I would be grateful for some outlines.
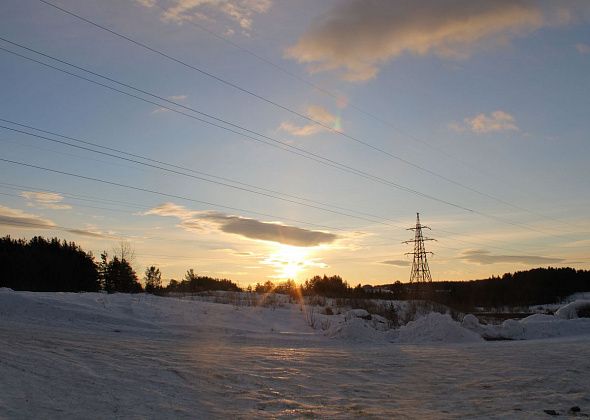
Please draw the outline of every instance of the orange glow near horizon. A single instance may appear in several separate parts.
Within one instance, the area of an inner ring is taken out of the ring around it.
[[[277,245],[276,251],[269,255],[262,263],[275,267],[275,274],[272,278],[281,279],[290,279],[295,280],[298,274],[299,274],[307,267],[314,264],[313,261],[308,259],[310,255],[310,251],[308,248],[292,246],[280,244],[281,245]]]

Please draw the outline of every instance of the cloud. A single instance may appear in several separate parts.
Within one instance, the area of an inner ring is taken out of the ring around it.
[[[55,223],[50,220],[42,218],[42,217],[21,211],[17,209],[13,209],[0,205],[0,225],[19,227],[24,228],[28,227],[33,228],[51,229],[56,227]]]
[[[257,255],[252,252],[234,252],[233,255],[240,256],[244,256],[249,257]]]
[[[185,101],[188,97],[188,95],[173,95],[165,98],[173,102],[181,102]],[[160,113],[171,112],[172,111],[168,108],[163,107],[159,107],[152,110],[151,114],[156,114]]]
[[[151,8],[152,7],[156,5],[156,0],[136,0],[137,3],[145,7]]]
[[[73,208],[69,205],[60,203],[63,201],[64,197],[58,193],[44,192],[23,191],[20,195],[28,200],[28,204],[31,206],[60,210],[61,209],[69,209]]]
[[[462,0],[426,0],[418,1],[348,0],[337,4],[320,20],[316,20],[294,45],[285,50],[285,56],[309,65],[310,73],[340,69],[344,80],[360,82],[374,78],[383,64],[404,54],[423,55],[431,54],[450,59],[466,58],[475,51],[487,46],[507,44],[512,38],[525,36],[543,27],[570,23],[580,12],[574,9],[588,10],[588,4],[583,2],[546,2],[527,0],[506,0],[484,1]]]
[[[485,265],[499,263],[520,263],[530,265],[559,263],[566,261],[563,259],[538,256],[516,255],[492,255],[489,251],[481,250],[471,250],[463,252],[461,259],[466,260],[464,261]]]
[[[94,238],[109,238],[107,239],[119,238],[116,236],[88,230],[76,229],[67,229],[66,231],[73,234]]]
[[[310,118],[336,130],[340,130],[341,128],[340,118],[332,114],[327,110],[320,106],[312,105],[307,108],[306,115]],[[314,135],[320,132],[329,130],[326,127],[312,123],[301,126],[296,125],[290,122],[284,122],[279,126],[279,130],[287,132],[292,135],[301,137]]]
[[[411,262],[404,260],[388,260],[384,261],[381,261],[380,264],[384,264],[397,266],[402,267],[406,267],[411,265]]]
[[[174,0],[168,3],[171,4],[161,15],[162,20],[171,22],[180,23],[187,21],[200,20],[212,21],[222,17],[229,19],[239,25],[242,29],[247,30],[251,29],[254,16],[266,13],[272,5],[272,0]],[[136,0],[137,4],[150,8],[157,4],[155,0]]]
[[[449,124],[449,128],[454,131],[461,132],[468,130],[478,134],[485,134],[494,132],[511,131],[518,131],[519,129],[513,116],[506,112],[501,110],[497,110],[488,115],[481,113],[471,118],[464,118],[464,124],[453,122]]]
[[[186,95],[173,95],[166,98],[172,101],[183,101],[187,99],[189,97]]]
[[[24,212],[18,209],[14,209],[3,206],[0,205],[0,225],[22,228],[41,229],[52,229],[68,232],[77,235],[95,238],[107,238],[109,239],[118,238],[117,236],[110,234],[103,233],[91,227],[84,229],[65,228],[57,225],[51,220],[43,218],[40,216]]]
[[[575,45],[576,50],[581,54],[584,55],[590,54],[590,45],[582,43],[579,43]]]
[[[250,239],[266,241],[301,247],[311,247],[334,242],[339,237],[335,234],[319,231],[314,231],[292,226],[285,225],[273,222],[265,222],[254,219],[231,215],[213,211],[194,211],[172,203],[165,203],[144,213],[146,215],[154,215],[175,217],[181,220],[179,226],[188,231],[202,231],[208,229],[212,229]]]

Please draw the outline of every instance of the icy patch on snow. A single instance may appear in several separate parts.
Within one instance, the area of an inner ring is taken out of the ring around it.
[[[452,319],[448,314],[431,313],[427,315],[409,323],[399,329],[399,333],[397,341],[401,343],[429,343],[433,342],[456,343],[465,343],[482,341],[482,337],[478,334],[463,327],[457,322]]]

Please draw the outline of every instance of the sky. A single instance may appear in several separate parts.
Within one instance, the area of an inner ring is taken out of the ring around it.
[[[140,276],[148,265],[158,265],[165,279],[180,279],[190,267],[198,274],[229,278],[243,285],[291,279],[301,282],[317,274],[338,274],[351,284],[380,284],[410,280],[412,244],[402,242],[412,239],[418,211],[430,240],[426,243],[433,280],[469,280],[542,266],[590,268],[590,166],[590,3],[582,1],[518,1],[426,0],[422,1],[332,0],[6,0],[0,3],[0,234],[14,237],[55,236],[75,242],[96,256],[127,243],[135,250],[133,266]]]

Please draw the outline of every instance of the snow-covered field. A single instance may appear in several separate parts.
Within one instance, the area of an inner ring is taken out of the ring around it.
[[[575,319],[575,304],[554,316],[538,315],[497,326],[484,326],[468,316],[461,325],[446,315],[431,314],[396,330],[388,329],[380,318],[359,310],[332,316],[314,314],[316,329],[309,327],[311,310],[290,304],[277,308],[240,306],[145,295],[34,293],[0,289],[0,418],[248,418],[259,417],[362,418],[549,418],[543,410],[554,410],[562,415],[581,416],[590,413],[590,318]],[[482,341],[483,334],[491,338],[510,338],[514,341]],[[581,413],[567,413],[574,406],[580,407]]]

